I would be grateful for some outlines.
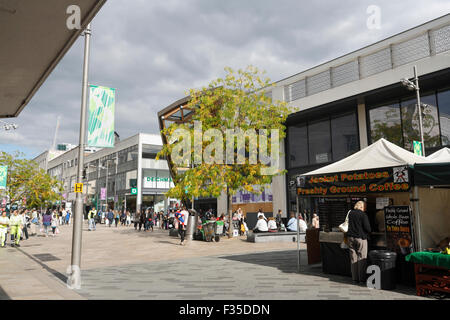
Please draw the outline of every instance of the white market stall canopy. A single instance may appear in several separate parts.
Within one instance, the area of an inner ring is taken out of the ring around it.
[[[426,158],[434,162],[450,162],[450,149],[446,147],[443,148],[428,156]]]
[[[410,152],[390,142],[383,138],[378,140],[378,141],[346,158],[313,171],[303,174],[304,175],[316,175],[350,171],[365,170],[386,167],[392,167],[406,165],[412,165],[416,163],[433,163],[433,161]]]

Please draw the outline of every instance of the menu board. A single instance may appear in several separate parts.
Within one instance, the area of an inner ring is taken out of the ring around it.
[[[414,243],[412,235],[412,231],[411,214],[409,206],[389,206],[384,208],[385,218],[385,222],[386,238],[387,248],[398,253],[402,255],[406,255],[414,251]]]
[[[349,199],[340,197],[338,198],[319,198],[318,212],[320,221],[320,225],[323,227],[324,231],[330,231],[334,228],[336,228],[345,221],[346,216],[350,205],[347,201]]]

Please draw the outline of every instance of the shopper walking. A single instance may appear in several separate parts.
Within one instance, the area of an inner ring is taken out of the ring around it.
[[[120,215],[118,211],[116,209],[115,212],[114,219],[115,223],[115,227],[118,227],[120,218]]]
[[[95,231],[96,229],[96,224],[95,220],[97,215],[97,211],[96,211],[95,207],[91,209],[88,214],[88,226],[89,224],[88,230],[91,231]]]
[[[145,212],[141,212],[139,215],[139,231],[141,231],[141,228],[144,226],[145,222],[145,216],[146,218]]]
[[[52,230],[52,236],[55,237],[57,231],[57,227],[59,222],[59,216],[57,212],[55,212],[52,216],[51,224]]]
[[[36,231],[39,225],[39,222],[38,213],[36,209],[33,209],[32,213],[31,214],[31,226],[30,230],[31,232],[31,236],[35,236],[37,233],[37,231]]]
[[[67,210],[65,220],[67,222],[64,222],[68,225],[70,225],[70,220],[71,214],[70,210]]]
[[[126,216],[126,225],[128,228],[131,224],[131,216],[129,211],[127,211]]]
[[[114,218],[114,214],[112,210],[110,209],[109,209],[107,214],[108,224],[110,228],[113,223]]]
[[[21,214],[20,215],[22,219],[22,230],[21,228],[22,236],[23,240],[28,240],[29,237],[28,232],[28,222],[29,224],[28,210],[22,210]]]
[[[364,283],[366,279],[366,274],[367,256],[368,246],[367,242],[368,236],[371,231],[371,229],[368,217],[366,213],[366,203],[363,201],[358,201],[355,205],[353,210],[348,213],[348,231],[347,233],[351,264],[352,281],[356,282]]]
[[[43,216],[42,218],[43,230],[45,234],[45,237],[48,237],[48,229],[51,225],[52,217],[50,210],[48,210]]]
[[[19,214],[18,210],[14,210],[13,214],[10,218],[10,226],[11,242],[11,246],[13,247],[15,246],[20,247],[20,230],[22,229],[23,225],[23,219]]]
[[[178,231],[180,235],[181,240],[180,245],[184,245],[186,243],[184,243],[186,231],[187,221],[189,216],[189,212],[187,211],[185,206],[183,206],[181,211],[177,211],[176,215],[175,216],[178,222]]]
[[[1,247],[4,248],[5,248],[7,234],[8,228],[10,224],[10,221],[6,214],[6,210],[2,212],[2,216],[0,218],[0,237]]]

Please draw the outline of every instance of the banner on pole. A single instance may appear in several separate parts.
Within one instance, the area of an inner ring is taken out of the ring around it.
[[[115,89],[106,87],[90,85],[89,88],[89,110],[88,133],[88,146],[95,147],[114,147],[114,123],[115,101]]]
[[[0,166],[0,189],[6,189],[7,181],[7,170],[8,166]]]
[[[413,145],[414,153],[418,155],[423,156],[422,149],[422,143],[419,141],[413,141]]]
[[[101,193],[100,196],[100,200],[106,200],[106,188],[102,188],[100,189]]]

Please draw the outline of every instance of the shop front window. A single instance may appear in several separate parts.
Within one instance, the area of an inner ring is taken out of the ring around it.
[[[423,136],[426,148],[439,146],[440,142],[439,127],[439,122],[437,108],[436,98],[434,94],[421,97],[421,103],[424,104],[422,108]],[[413,150],[413,141],[421,141],[420,135],[419,118],[417,105],[417,101],[415,98],[401,102],[401,108],[403,129],[404,145],[405,149],[409,150]]]
[[[306,152],[308,147],[308,141],[307,128],[306,124],[302,125],[292,126],[288,128],[289,142],[289,167],[296,167],[306,165],[308,164],[308,153]]]
[[[311,164],[317,164],[330,162],[332,160],[331,155],[330,123],[329,119],[308,123],[309,152],[309,158]]]
[[[371,142],[375,142],[380,139],[383,138],[399,146],[403,146],[402,128],[401,119],[400,108],[398,103],[388,105],[379,107],[369,110],[370,129]]]
[[[441,137],[442,146],[446,146],[450,145],[450,90],[438,92],[437,96],[439,109],[440,127]]]
[[[333,160],[336,161],[342,159],[351,154],[359,150],[359,145],[357,127],[357,121],[355,112],[350,114],[331,119],[332,145]]]

